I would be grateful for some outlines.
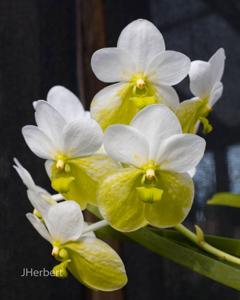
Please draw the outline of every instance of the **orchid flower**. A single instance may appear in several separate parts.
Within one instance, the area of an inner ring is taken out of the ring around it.
[[[84,234],[84,222],[82,213],[78,204],[73,201],[67,201],[46,207],[45,203],[37,193],[33,192],[32,197],[36,207],[42,213],[44,223],[31,213],[26,214],[28,219],[41,236],[52,245],[52,255],[61,263],[53,268],[54,275],[58,277],[66,277],[68,274],[68,269],[78,281],[91,288],[104,291],[110,291],[118,289],[125,285],[127,281],[125,269],[122,260],[114,250],[108,245],[95,237],[93,233]]]
[[[203,125],[204,131],[206,133],[211,132],[212,128],[207,119],[208,114],[211,112],[213,105],[218,101],[222,94],[223,90],[223,85],[221,81],[223,75],[225,62],[225,53],[223,48],[219,48],[216,52],[209,60],[208,62],[204,61],[197,60],[192,62],[191,65],[189,74],[190,82],[190,89],[195,97],[189,100],[184,101],[180,104],[176,110],[176,113],[182,125],[183,131],[191,133],[196,133],[200,121]]]
[[[104,146],[106,151],[113,159],[122,163],[124,167],[107,177],[100,186],[98,193],[98,203],[101,214],[115,229],[122,231],[132,231],[149,224],[158,227],[169,227],[174,226],[182,222],[185,218],[190,210],[194,194],[194,189],[192,180],[187,172],[196,167],[204,154],[205,146],[205,140],[197,135],[189,134],[183,134],[180,124],[176,116],[168,107],[160,104],[148,106],[138,113],[129,126],[125,125],[112,125],[106,131],[104,139]]]
[[[107,172],[108,168],[109,160],[105,155],[96,154],[97,150],[101,148],[103,137],[102,130],[95,120],[91,119],[84,111],[78,98],[65,88],[58,86],[51,89],[47,96],[47,101],[41,100],[34,102],[36,126],[30,125],[23,127],[22,132],[25,140],[30,149],[38,156],[46,160],[47,169],[52,182],[52,187],[68,199],[74,199],[81,205],[82,209],[86,208],[87,203],[95,204],[96,184],[98,177],[103,175],[104,171],[98,176],[95,167],[102,168]],[[78,178],[81,184],[75,179]]]
[[[38,126],[29,125],[23,127],[22,132],[25,140],[30,149],[38,156],[44,159],[48,159],[56,162],[56,168],[63,169],[65,165],[65,161],[72,158],[88,156],[96,152],[101,147],[103,135],[101,129],[96,121],[84,115],[84,112],[82,106],[77,98],[73,94],[62,87],[55,87],[50,90],[47,97],[47,101],[41,100],[34,102],[35,112],[35,119]]]
[[[99,50],[94,53],[91,61],[92,69],[98,79],[106,83],[119,82],[102,89],[94,98],[91,107],[91,114],[93,118],[97,120],[103,129],[112,124],[119,123],[124,123],[128,124],[138,111],[149,104],[159,103],[163,103],[173,109],[180,103],[177,94],[172,86],[178,83],[186,77],[189,71],[190,65],[190,61],[188,57],[176,51],[166,51],[163,37],[159,30],[150,22],[146,20],[139,19],[134,21],[124,28],[121,33],[115,48],[104,48]]]

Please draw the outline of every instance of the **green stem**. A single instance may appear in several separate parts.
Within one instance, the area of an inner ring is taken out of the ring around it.
[[[183,225],[181,224],[178,225],[174,228],[194,243],[201,248],[207,252],[217,257],[221,260],[228,261],[228,262],[240,265],[240,258],[236,257],[225,252],[214,247],[209,244],[203,239],[201,239],[195,234]]]

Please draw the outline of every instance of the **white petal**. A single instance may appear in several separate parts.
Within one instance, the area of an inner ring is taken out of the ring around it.
[[[47,227],[53,240],[63,243],[70,241],[74,241],[78,239],[81,235],[84,225],[82,212],[79,205],[76,202],[68,200],[68,201],[58,203],[58,204],[51,206],[48,212],[47,216],[45,220]]]
[[[206,143],[204,139],[196,135],[192,134],[179,134],[170,137],[164,141],[161,145],[158,154],[158,161],[160,165],[160,169],[165,170],[178,172],[182,173],[183,172],[187,172],[196,167],[199,162],[203,156],[205,149]]]
[[[150,146],[150,159],[155,159],[159,148],[160,143],[165,139],[172,135],[182,133],[181,126],[178,119],[174,113],[173,113],[166,105],[151,105],[145,108],[138,113],[132,121],[131,125],[142,133],[145,138],[147,139]]]
[[[168,85],[169,86],[174,85],[178,83],[184,79],[188,74],[190,67],[191,62],[189,58],[185,55],[179,52],[173,51],[164,51],[156,56],[150,63],[147,68],[146,72],[148,79],[156,84]]]
[[[30,174],[21,164],[16,157],[15,159],[14,157],[14,161],[15,165],[13,165],[14,169],[15,169],[22,180],[25,186],[29,189],[35,190],[36,186],[33,180],[31,175]]]
[[[48,231],[47,230],[43,223],[35,216],[31,213],[27,213],[26,216],[27,218],[33,226],[42,237],[51,243],[51,238]]]
[[[149,146],[147,141],[145,137],[136,129],[126,125],[113,125],[108,127],[105,133],[104,140],[104,147],[109,156],[115,160],[124,163],[130,164],[139,167],[147,163],[149,154]]]
[[[159,99],[159,102],[166,105],[167,106],[174,110],[179,104],[179,99],[178,95],[173,87],[169,86],[159,85],[155,85]]]
[[[84,113],[84,109],[79,99],[69,90],[62,86],[54,86],[54,87],[50,89],[47,95],[47,102],[55,108],[62,116],[67,122],[69,122],[76,119],[81,117]]]
[[[104,82],[109,82],[128,81],[133,75],[136,71],[135,65],[134,65],[133,61],[130,56],[127,52],[118,48],[104,48],[95,52],[92,57],[91,62],[92,69],[98,79]]]
[[[192,61],[189,74],[190,80],[190,89],[194,96],[196,96],[202,99],[203,99],[209,96],[212,89],[212,82],[211,67],[210,63],[202,61]]]
[[[86,156],[94,153],[101,147],[103,139],[103,135],[102,131],[100,127],[96,121],[85,116],[84,118],[74,121],[68,124],[64,129],[64,134],[63,132],[64,140],[64,153],[70,157]]]
[[[156,56],[159,52],[165,51],[165,45],[163,37],[160,32],[154,24],[146,20],[139,19],[132,22],[123,29],[119,37],[117,46],[122,49],[129,52],[131,55],[132,59],[136,62],[137,66],[139,72],[144,71],[146,67],[155,55]]]
[[[29,200],[32,205],[36,210],[40,212],[44,219],[45,219],[47,213],[51,206],[56,204],[57,203],[46,190],[40,191],[42,192],[32,190],[28,190],[27,193]]]
[[[51,179],[51,175],[53,162],[52,160],[46,160],[45,163],[45,169],[47,174],[50,179]]]
[[[64,125],[65,127],[66,122],[56,109],[51,106],[50,104],[45,101],[38,101],[38,102],[36,106],[35,119],[38,126],[49,138],[58,149],[61,149],[63,146],[63,136],[62,136]]]
[[[210,94],[209,101],[209,106],[212,107],[215,105],[215,104],[219,99],[222,95],[223,91],[223,86],[222,82],[217,82],[213,87],[213,88]]]
[[[97,117],[100,112],[105,110],[106,108],[109,112],[113,108],[119,105],[121,101],[121,99],[118,93],[126,84],[124,83],[117,83],[108,86],[99,91],[94,97],[92,102],[90,112],[91,110],[91,115],[93,118]]]
[[[26,143],[33,153],[39,157],[45,159],[54,159],[55,153],[55,148],[51,141],[38,127],[30,125],[29,125],[22,127],[22,133]]]
[[[213,84],[217,82],[221,81],[223,75],[225,63],[226,55],[225,57],[225,52],[223,48],[219,48],[215,53],[210,59],[209,62],[211,66],[212,80]]]
[[[198,169],[194,168],[192,169],[187,172],[190,177],[193,178],[195,175],[197,170]]]

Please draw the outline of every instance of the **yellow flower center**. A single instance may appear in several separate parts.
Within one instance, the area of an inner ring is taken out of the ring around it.
[[[156,176],[155,174],[155,170],[153,169],[147,169],[145,174],[145,178],[149,181],[151,181],[155,180]]]
[[[140,90],[144,89],[146,84],[144,80],[145,79],[140,78],[138,79],[137,79],[136,83],[136,87],[140,89]]]
[[[59,170],[63,170],[65,166],[65,162],[67,158],[67,156],[63,154],[59,153],[61,154],[57,154],[56,157],[56,168]]]

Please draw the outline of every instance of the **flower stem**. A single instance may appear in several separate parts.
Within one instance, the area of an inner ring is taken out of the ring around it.
[[[106,220],[103,220],[99,221],[90,225],[86,228],[84,229],[82,234],[83,234],[87,233],[91,231],[95,231],[99,229],[109,225],[107,221]]]
[[[207,252],[217,257],[221,260],[228,261],[228,262],[240,265],[240,258],[236,257],[225,252],[214,247],[207,243],[204,239],[200,239],[197,234],[195,234],[183,225],[181,224],[178,225],[174,228],[186,237],[198,246]]]

